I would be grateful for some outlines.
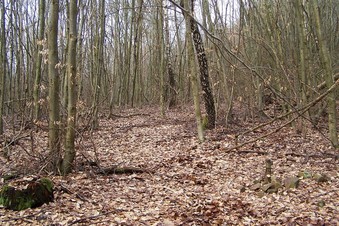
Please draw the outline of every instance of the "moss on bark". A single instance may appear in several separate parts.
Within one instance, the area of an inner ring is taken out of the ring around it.
[[[33,182],[29,182],[26,189],[17,189],[11,186],[7,185],[3,186],[0,192],[0,205],[2,205],[8,209],[20,211],[29,208],[35,208],[47,203],[51,202],[54,198],[53,193],[53,182],[47,178],[43,178]]]

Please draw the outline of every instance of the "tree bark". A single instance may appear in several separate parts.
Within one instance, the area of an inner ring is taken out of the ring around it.
[[[303,108],[307,103],[308,102],[307,97],[307,82],[306,70],[307,66],[306,57],[306,53],[307,51],[305,43],[306,41],[304,22],[303,9],[303,0],[299,0],[295,2],[296,6],[296,19],[298,24],[297,27],[298,34],[299,50],[299,69],[298,67],[299,75],[299,80],[301,81],[299,84],[299,103],[300,107],[298,108]],[[306,125],[305,120],[304,118],[300,118],[298,123],[301,128],[300,129],[303,135],[306,136]],[[308,117],[308,111],[305,116]]]
[[[59,87],[60,80],[59,75],[58,43],[57,40],[58,36],[59,2],[58,0],[52,0],[51,2],[49,20],[48,45],[48,62],[49,84],[49,146],[51,161],[51,170],[55,171],[55,172],[59,171],[61,159],[60,148],[60,133],[59,128],[60,124]]]
[[[167,11],[169,9],[166,9],[164,16],[165,22],[164,20],[165,26],[165,45],[167,66],[167,70],[169,86],[169,99],[168,104],[169,108],[171,108],[176,105],[176,84],[175,77],[176,77],[174,69],[173,70],[171,51],[170,39],[169,24],[169,19]]]
[[[100,29],[96,28],[96,37],[97,37],[95,42],[96,47],[95,52],[95,58],[94,60],[95,62],[93,70],[93,74],[94,97],[92,101],[92,118],[91,125],[92,129],[98,129],[99,125],[98,115],[99,113],[99,102],[101,91],[101,79],[103,75],[104,71],[104,52],[105,26],[106,22],[105,17],[105,0],[100,0],[99,9],[100,20],[99,25],[96,26],[100,26]]]
[[[69,21],[69,32],[68,43],[67,69],[68,89],[68,93],[67,120],[67,124],[65,142],[65,155],[62,164],[62,174],[66,174],[70,172],[72,168],[72,164],[76,153],[74,144],[75,140],[76,116],[76,102],[77,98],[76,93],[77,85],[76,76],[77,71],[76,68],[76,58],[77,36],[77,0],[70,0]]]
[[[136,97],[135,97],[138,90],[137,83],[137,79],[140,75],[140,61],[139,63],[140,57],[140,53],[141,49],[142,41],[141,42],[142,36],[141,29],[143,14],[142,10],[143,6],[143,0],[139,0],[138,3],[138,7],[139,7],[137,12],[135,12],[135,18],[134,33],[133,54],[133,60],[134,64],[133,69],[132,90],[131,99],[131,106],[134,107]],[[135,0],[133,0],[133,5],[135,5]],[[137,9],[132,9],[135,10]]]
[[[157,53],[158,58],[157,61],[159,62],[157,70],[158,73],[157,73],[160,78],[160,95],[161,115],[165,117],[165,89],[166,91],[165,84],[165,79],[164,72],[165,74],[164,66],[165,68],[164,59],[164,13],[162,0],[159,1],[159,7],[157,11],[157,15],[156,19],[158,20],[156,21],[157,27],[157,44],[158,48]]]
[[[5,90],[6,66],[6,38],[5,31],[6,33],[5,20],[5,3],[6,2],[2,1],[1,10],[1,33],[0,52],[1,50],[0,57],[1,70],[0,81],[0,134],[3,134],[4,129],[3,128],[3,119],[4,101],[4,97],[5,93],[4,88]]]
[[[205,107],[208,119],[207,127],[206,128],[210,129],[215,127],[216,115],[213,93],[209,82],[209,73],[207,57],[205,51],[203,42],[198,26],[196,22],[192,17],[194,7],[193,0],[191,0],[191,6],[185,10],[188,10],[189,14],[186,13],[185,20],[189,21],[188,25],[191,30],[192,39],[194,44],[195,49],[195,53],[197,57],[200,71],[200,83],[202,88]]]
[[[39,113],[40,109],[39,96],[40,85],[42,70],[41,65],[42,67],[42,54],[41,52],[43,48],[43,44],[42,43],[44,38],[45,26],[45,9],[46,1],[44,0],[40,0],[39,3],[39,21],[40,23],[39,27],[39,31],[37,43],[36,63],[35,68],[35,77],[33,93],[33,118],[35,121],[39,120]]]
[[[315,22],[315,27],[316,33],[318,40],[320,59],[323,68],[325,73],[326,86],[329,88],[334,84],[332,64],[331,59],[327,45],[322,33],[322,29],[320,20],[319,9],[318,5],[317,0],[312,0],[311,2],[313,10],[313,14]],[[329,137],[332,143],[335,148],[339,148],[338,137],[336,125],[337,125],[336,112],[336,99],[335,90],[328,94],[327,100],[328,106],[328,117]]]
[[[190,78],[192,85],[193,98],[194,102],[195,112],[197,127],[198,137],[200,141],[204,141],[204,134],[202,122],[199,93],[197,77],[197,72],[195,59],[194,52],[194,47],[192,41],[190,29],[190,22],[188,18],[187,11],[183,10],[183,14],[185,18],[186,30],[187,53],[188,63],[188,77]],[[189,0],[185,0],[181,2],[183,6],[184,10],[189,8]]]

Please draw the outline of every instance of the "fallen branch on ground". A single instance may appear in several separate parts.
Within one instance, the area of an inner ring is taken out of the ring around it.
[[[117,209],[110,211],[96,215],[87,217],[81,218],[70,223],[69,225],[72,225],[80,223],[84,223],[84,222],[89,220],[93,220],[100,217],[105,216],[109,214],[120,212],[122,212],[125,210],[120,210]]]
[[[135,113],[137,114],[123,115],[111,114],[107,117],[110,119],[115,118],[129,118],[137,116],[149,116],[149,114],[139,113]]]
[[[105,175],[114,174],[126,174],[141,173],[148,172],[148,170],[136,167],[123,167],[114,166],[106,168],[102,168],[96,173]]]
[[[302,115],[321,100],[325,97],[339,85],[339,78],[329,89],[317,98],[302,108],[294,111],[289,112],[283,115],[278,117],[278,118],[282,118],[287,116],[297,111],[298,115],[294,117],[274,130],[270,132],[258,137],[245,142],[238,145],[237,145],[225,150],[228,152],[233,151],[231,150],[237,149],[251,143],[253,143],[259,140],[267,137],[277,132],[294,121]],[[276,119],[272,120],[271,120],[267,123],[262,124],[256,127],[241,134],[242,135],[246,134],[257,129],[274,122]],[[241,135],[237,135],[235,139],[237,144],[237,138]]]

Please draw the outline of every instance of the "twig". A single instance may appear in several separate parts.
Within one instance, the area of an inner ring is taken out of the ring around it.
[[[242,151],[237,151],[237,153],[242,154],[253,154],[254,153],[260,155],[266,155],[269,153],[267,152],[261,151],[247,150],[240,150]]]
[[[261,124],[252,128],[252,129],[246,131],[236,136],[237,137],[242,136],[253,131],[263,127],[267,125],[271,124],[276,121],[286,117],[292,114],[298,112],[302,112],[300,113],[299,113],[298,117],[304,113],[310,108],[316,104],[320,101],[325,97],[338,86],[339,82],[339,78],[327,91],[322,94],[317,98],[303,107],[292,111],[290,111],[271,120],[267,122]]]
[[[67,193],[68,194],[74,194],[74,192],[77,198],[78,198],[83,201],[89,202],[88,201],[88,200],[78,193],[76,193],[75,192],[70,190],[70,189],[65,186],[61,184],[60,183],[61,190]]]
[[[301,154],[290,152],[292,153],[285,153],[285,156],[293,156],[297,157],[314,158],[334,158],[332,159],[337,160],[339,157],[339,155],[337,155],[330,153],[313,154],[308,155],[306,154]]]
[[[124,115],[110,114],[109,117],[110,118],[114,117],[119,118],[129,118],[137,116],[150,116],[149,114],[141,113],[138,113],[134,114]]]
[[[338,189],[335,189],[330,191],[324,192],[311,198],[315,199],[320,197],[326,195],[333,193],[338,193],[339,191]]]
[[[24,138],[26,138],[30,136],[30,134],[21,135],[20,137],[21,131],[9,141],[5,140],[5,142],[4,140],[5,144],[3,148],[7,148],[12,145],[16,145],[18,141]]]
[[[214,35],[205,27],[190,14],[190,12],[174,1],[173,0],[169,0],[171,3],[183,11],[204,30],[209,37],[211,37],[211,41],[216,45],[219,50],[221,50],[220,47],[213,41],[215,40],[219,42],[225,51],[239,62],[247,69],[253,74],[259,78],[269,90],[273,93],[280,99],[284,102],[288,104],[295,111],[292,111],[300,115],[297,118],[301,117],[306,120],[309,121],[311,120],[309,119],[299,112],[301,110],[295,109],[297,108],[293,106],[293,104],[288,101],[285,95],[275,88],[271,86],[263,76],[256,70],[239,57],[233,52],[229,49],[226,46],[222,40],[218,37]],[[227,60],[224,54],[220,51],[221,54],[224,59]],[[338,74],[334,75],[333,74],[334,80],[337,75]]]
[[[221,44],[222,47],[225,51],[239,62],[252,73],[258,77],[264,83],[266,87],[280,99],[284,101],[286,103],[293,108],[294,108],[293,104],[288,101],[284,94],[283,94],[273,87],[269,85],[266,79],[257,71],[252,67],[248,65],[245,61],[240,58],[233,52],[229,49],[226,46],[222,40],[218,37],[214,35],[205,27],[191,15],[189,11],[184,8],[174,1],[173,0],[169,0],[171,3],[183,11],[205,31],[208,36],[217,41]],[[212,40],[213,43],[220,49],[218,45]],[[223,53],[222,55],[225,60],[226,58]]]
[[[113,174],[127,174],[140,173],[149,172],[147,171],[149,170],[136,167],[120,167],[114,166],[112,167],[99,169],[98,174],[102,174],[106,175]]]
[[[44,212],[43,208],[42,210],[38,211],[40,212],[35,213],[20,217],[15,217],[7,219],[1,220],[0,221],[1,222],[7,222],[11,221],[24,220],[27,218],[31,218],[39,214]]]
[[[300,115],[304,114],[307,110],[316,104],[325,97],[339,85],[339,78],[329,89],[317,98],[304,107],[302,111],[300,111],[298,115],[294,117],[290,120],[280,126],[274,130],[270,132],[258,137],[245,142],[230,148],[226,150],[228,152],[239,148],[251,143],[253,143],[259,140],[267,137],[277,132],[294,121],[295,120],[300,117]]]
[[[77,220],[73,221],[70,223],[69,224],[69,225],[73,225],[79,223],[80,223],[87,220],[91,220],[104,216],[109,214],[123,211],[124,210],[116,209],[111,211],[110,211],[100,214],[92,216],[81,218]]]

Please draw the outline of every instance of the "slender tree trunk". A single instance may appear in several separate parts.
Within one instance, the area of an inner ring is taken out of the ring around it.
[[[57,41],[58,33],[59,6],[59,0],[52,0],[50,7],[49,23],[48,42],[48,62],[49,84],[49,147],[51,159],[52,169],[57,172],[59,169],[61,160],[60,147],[60,135],[59,126],[60,122],[59,91],[59,84],[60,82],[58,68],[59,63],[58,54],[58,45]]]
[[[65,46],[64,50],[63,56],[61,61],[63,65],[66,65],[66,70],[63,70],[60,83],[62,87],[61,90],[60,96],[62,97],[61,104],[62,109],[67,109],[68,103],[68,82],[67,68],[68,60],[69,46],[69,42],[68,38],[69,38],[70,27],[69,22],[70,24],[69,18],[66,22],[65,37],[67,38],[66,43],[65,43],[64,39],[61,39],[60,44],[60,46]],[[69,0],[66,4],[66,15],[69,15],[70,5]],[[66,115],[64,111],[61,112],[61,117],[62,117],[61,121],[66,121],[67,113]]]
[[[141,45],[142,45],[141,38],[141,30],[142,16],[143,0],[139,0],[138,2],[138,6],[139,8],[137,13],[136,14],[135,19],[136,17],[135,25],[133,49],[133,58],[134,62],[133,73],[132,87],[131,102],[131,106],[134,107],[135,96],[136,90],[136,85],[137,77],[139,76],[140,72],[140,66],[139,62]],[[133,0],[134,3],[135,0]]]
[[[70,172],[72,168],[72,164],[76,154],[74,142],[75,142],[76,115],[76,99],[77,101],[76,92],[76,72],[77,74],[76,65],[76,57],[77,35],[77,0],[70,0],[69,21],[68,51],[67,62],[67,68],[68,90],[67,123],[65,142],[65,155],[62,163],[62,174],[66,174]]]
[[[123,73],[123,56],[122,52],[123,46],[127,44],[125,43],[121,43],[124,41],[120,40],[122,32],[121,33],[122,28],[121,25],[120,12],[123,10],[120,10],[121,4],[119,0],[115,0],[114,4],[117,9],[117,11],[115,15],[114,16],[114,28],[112,29],[112,33],[114,33],[113,38],[113,42],[115,47],[114,50],[114,58],[112,68],[112,72],[113,84],[114,88],[111,92],[110,104],[109,109],[110,109],[109,118],[111,118],[112,117],[114,105],[116,104],[115,101],[117,101],[119,106],[121,98],[123,82],[123,76],[121,76]]]
[[[197,73],[196,63],[194,53],[194,46],[193,46],[190,28],[190,22],[188,18],[189,16],[187,12],[183,10],[183,14],[185,18],[186,30],[187,53],[188,63],[188,77],[190,78],[192,85],[193,98],[194,102],[195,112],[197,127],[198,137],[200,141],[204,141],[204,131],[202,123],[201,111],[200,106],[199,90],[198,88]],[[181,4],[185,10],[189,9],[190,4],[188,0],[182,0]]]
[[[192,37],[195,49],[195,53],[197,57],[200,71],[200,83],[202,88],[205,106],[206,111],[208,120],[207,126],[206,128],[210,129],[215,127],[216,115],[213,93],[212,92],[209,81],[209,73],[207,57],[205,51],[203,42],[198,26],[196,22],[193,18],[186,14],[185,20],[189,20],[189,24],[190,26]],[[191,0],[191,9],[187,8],[191,16],[194,8],[193,0]]]
[[[45,6],[46,0],[40,0],[39,3],[39,23],[40,21],[39,27],[39,31],[37,43],[36,63],[35,68],[35,77],[33,93],[33,119],[35,120],[39,120],[39,113],[40,109],[39,96],[40,85],[42,70],[42,54],[41,52],[43,48],[43,43],[45,28]]]
[[[157,70],[158,70],[158,74],[160,78],[160,97],[161,115],[165,117],[165,89],[166,91],[165,84],[165,80],[164,71],[165,73],[164,66],[165,66],[164,61],[164,34],[163,36],[164,30],[164,17],[162,0],[159,1],[159,7],[157,11],[157,22],[156,20],[157,28],[157,42],[158,52],[157,50],[158,62],[159,62]]]
[[[22,84],[23,96],[23,100],[27,100],[27,98],[31,98],[33,93],[32,94],[32,89],[34,80],[34,76],[30,76],[31,74],[33,75],[34,73],[33,69],[32,64],[28,63],[26,63],[26,68],[23,69],[24,73],[21,84]],[[32,45],[32,43],[34,43],[30,37],[30,32],[28,27],[26,25],[26,36],[27,34],[26,41],[26,48],[22,47],[22,57],[26,52],[26,62],[31,62],[29,61],[35,62],[32,58],[30,54],[27,53],[29,53],[34,49]],[[23,112],[25,112],[23,117],[25,117],[25,115],[30,115],[30,113],[26,112],[26,110],[27,106],[26,101],[22,101],[21,106],[25,106],[23,108]],[[27,7],[29,3],[27,1],[27,6],[26,4],[27,10],[25,14],[24,14],[26,18],[27,24],[29,20],[28,11],[28,7]],[[35,37],[35,33],[33,30],[33,35],[31,36]],[[23,57],[23,61],[24,61],[24,57]],[[25,27],[24,25],[21,26]],[[25,65],[25,63],[22,64]]]
[[[7,92],[4,94],[5,98],[7,97],[8,100],[13,100],[14,92],[13,93],[14,87],[14,82],[12,78],[14,77],[15,54],[14,49],[15,44],[14,42],[17,38],[15,34],[15,29],[11,28],[9,30],[7,34],[8,34],[10,38],[6,37],[6,43],[8,40],[8,44],[14,48],[8,48],[8,52],[6,53],[9,57],[8,64],[8,78],[5,78],[5,83],[7,83],[4,89],[6,92],[6,86],[8,86]],[[14,109],[14,104],[13,102],[7,107],[6,108],[6,112],[8,115],[12,115],[12,118],[13,122],[15,118]],[[15,22],[14,21],[14,13],[10,13],[8,17],[8,24],[12,26]],[[11,1],[10,4],[9,9],[11,12],[15,12],[14,5],[15,1]],[[14,132],[14,122],[12,125]]]
[[[184,73],[186,65],[184,64],[185,60],[185,58],[183,55],[184,50],[183,52],[184,47],[183,46],[183,42],[181,38],[180,31],[179,32],[180,27],[179,24],[180,24],[177,11],[175,11],[174,14],[174,19],[176,30],[175,35],[176,33],[177,46],[176,51],[178,54],[177,59],[177,63],[176,67],[178,68],[177,72],[178,76],[178,87],[180,94],[179,98],[186,102],[190,99],[189,98],[191,91],[191,85],[190,78],[187,78],[185,74]]]
[[[5,34],[6,30],[5,24],[5,3],[6,2],[2,1],[1,8],[1,33],[0,52],[1,50],[0,59],[1,68],[0,83],[0,134],[3,134],[4,129],[3,126],[3,118],[4,100],[5,90],[6,66],[6,38]]]
[[[304,107],[308,102],[306,93],[307,91],[307,84],[306,67],[307,69],[306,62],[306,51],[307,53],[305,42],[306,42],[305,33],[305,28],[303,12],[303,0],[299,0],[295,2],[296,5],[295,10],[296,8],[296,19],[298,24],[297,29],[298,33],[299,51],[299,69],[298,67],[299,73],[300,86],[299,88],[300,92],[299,93],[299,107],[300,109]],[[301,118],[300,117],[299,122],[300,129],[303,135],[306,136],[306,126],[305,119]],[[308,117],[308,115],[305,116]]]
[[[99,126],[98,113],[99,115],[99,102],[101,91],[101,79],[103,75],[104,71],[104,52],[105,26],[106,22],[105,17],[105,0],[101,0],[99,5],[100,17],[100,29],[97,29],[97,35],[96,33],[97,38],[96,43],[97,48],[96,49],[96,56],[95,61],[96,61],[94,69],[94,96],[92,104],[92,120],[91,127],[96,130]]]
[[[121,93],[120,103],[125,104],[129,104],[130,96],[130,86],[131,68],[132,51],[133,39],[133,35],[132,22],[130,22],[129,14],[127,10],[125,10],[124,13],[124,19],[123,23],[125,23],[124,32],[124,41],[125,45],[123,69],[124,69],[123,78],[123,87]],[[129,8],[131,7],[128,0],[125,0],[123,6],[125,8]],[[132,14],[131,16],[133,22],[135,19],[135,10],[132,10]],[[132,1],[132,9],[133,9],[135,5],[135,1]]]
[[[327,88],[331,87],[334,83],[332,65],[328,47],[322,33],[322,29],[320,20],[319,9],[317,0],[311,0],[313,11],[313,16],[315,21],[315,25],[316,33],[318,41],[320,58],[322,66],[324,70],[326,83]],[[334,147],[339,148],[338,137],[336,125],[337,125],[336,112],[336,101],[335,90],[328,94],[327,100],[328,106],[328,117],[329,137]]]
[[[12,82],[13,86],[11,87],[11,91],[13,92],[12,96],[13,102],[12,108],[14,112],[13,113],[13,120],[15,116],[15,112],[21,112],[17,116],[24,112],[25,107],[21,105],[21,101],[23,86],[21,88],[21,84],[23,85],[25,84],[24,79],[24,56],[23,45],[20,44],[24,42],[23,37],[23,32],[21,32],[25,29],[23,26],[23,18],[20,17],[22,10],[18,1],[11,2],[11,6],[13,14],[13,23],[16,28],[14,30],[14,39],[12,43],[13,52],[15,56],[15,72],[13,73],[14,77],[12,78]],[[22,114],[22,116],[24,115],[26,114]]]
[[[80,61],[78,61],[77,68],[77,73],[79,76],[77,86],[78,86],[77,95],[77,100],[80,101],[82,96],[83,88],[84,77],[83,74],[85,62],[84,63],[85,55],[83,50],[83,46],[82,35],[84,32],[85,25],[86,19],[86,2],[80,1],[79,2],[78,8],[78,12],[80,20],[78,28],[77,27],[78,32],[78,36],[77,40],[81,41],[77,41],[77,49],[80,51],[77,51],[77,56]]]
[[[171,108],[176,105],[176,86],[175,77],[176,77],[174,69],[173,70],[171,51],[170,37],[169,26],[169,19],[167,11],[169,9],[166,9],[164,17],[165,21],[165,42],[166,48],[165,46],[166,51],[167,69],[168,78],[169,86],[169,100],[168,104],[169,108]]]

